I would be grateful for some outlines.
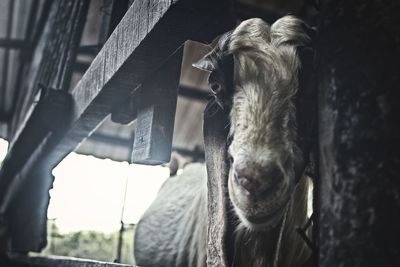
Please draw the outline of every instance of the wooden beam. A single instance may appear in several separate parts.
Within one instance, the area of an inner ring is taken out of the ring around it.
[[[14,143],[6,157],[0,170],[0,214],[6,213],[6,203],[11,199],[13,194],[24,181],[25,175],[21,175],[26,169],[26,174],[36,163],[36,158],[40,156],[44,147],[52,135],[58,131],[62,131],[64,122],[68,121],[68,115],[71,109],[72,103],[71,95],[59,90],[47,90],[47,92],[43,92],[42,100],[36,105],[30,119],[25,126],[25,130],[20,135],[21,140],[29,140],[29,142],[18,141]]]
[[[75,1],[57,1],[53,3],[49,20],[46,25],[47,31],[42,38],[40,47],[35,50],[39,55],[36,55],[35,60],[40,62],[41,69],[34,65],[29,75],[31,78],[27,87],[24,92],[25,93],[19,104],[19,112],[14,115],[14,123],[21,119],[21,123],[10,142],[10,149],[0,171],[0,204],[1,206],[9,185],[14,178],[27,162],[33,159],[32,154],[40,155],[34,152],[44,146],[43,140],[48,139],[51,132],[63,129],[70,113],[71,97],[61,90],[53,90],[47,89],[48,86],[52,88],[61,89],[63,84],[69,83],[69,78],[71,74],[72,58],[75,53],[77,43],[79,42],[88,5],[87,1]],[[66,6],[74,7],[74,11],[61,19],[57,18],[57,14],[62,13]],[[61,47],[53,48],[54,43],[64,43]],[[40,97],[40,101],[28,104],[28,102]],[[62,30],[66,30],[61,35]],[[67,31],[64,27],[68,27]],[[29,117],[25,116],[29,113]]]
[[[229,115],[227,111],[219,108],[219,106],[209,102],[204,112],[203,121],[203,129],[205,152],[205,156],[207,171],[207,191],[208,203],[207,208],[208,212],[207,247],[207,266],[217,267],[223,267],[232,266],[231,244],[235,241],[228,239],[234,235],[230,234],[229,211],[228,185],[227,185],[229,170],[229,163],[227,159],[227,146],[226,142],[229,130],[226,126],[229,121]]]
[[[59,90],[68,90],[69,85],[76,53],[85,21],[89,2],[85,0],[75,0],[61,1],[52,1],[49,17],[39,43],[35,48],[35,52],[27,78],[24,82],[23,87],[18,99],[15,113],[11,125],[11,134],[10,132],[11,147],[19,139],[19,135],[23,131],[33,105],[38,99],[37,95],[41,85]]]
[[[12,106],[12,110],[9,112],[14,116],[16,113],[18,101],[19,101],[21,97],[21,93],[25,94],[26,93],[25,89],[22,85],[26,82],[24,78],[26,73],[28,72],[32,63],[32,58],[34,53],[38,51],[37,47],[40,37],[44,31],[45,26],[48,19],[53,1],[51,0],[45,0],[41,7],[40,13],[38,15],[38,6],[39,8],[38,0],[33,0],[31,5],[31,9],[29,13],[27,25],[31,25],[26,30],[24,41],[29,44],[29,47],[21,51],[20,62],[16,75],[16,82],[14,87],[15,93],[13,100]],[[7,139],[11,138],[11,131],[9,129]],[[39,19],[36,23],[36,17],[39,17]]]
[[[68,117],[71,104],[71,99],[69,95],[62,91],[58,90],[50,90],[42,100],[38,103],[28,124],[26,130],[21,135],[22,138],[30,140],[30,143],[23,143],[17,142],[8,155],[2,168],[0,174],[2,179],[0,181],[0,217],[4,218],[2,223],[6,225],[9,231],[10,241],[7,249],[14,251],[40,251],[46,244],[46,236],[47,208],[49,201],[48,191],[51,187],[54,179],[48,166],[38,163],[37,159],[48,153],[49,142],[52,142],[54,135],[62,131],[62,123],[68,121]],[[19,160],[25,160],[23,165],[19,165],[18,161],[14,160],[17,155]]]
[[[102,0],[102,13],[103,11],[102,20],[102,24],[98,40],[99,44],[104,44],[121,20],[129,7],[129,0]]]
[[[83,267],[134,267],[131,265],[122,264],[114,263],[102,262],[93,260],[59,256],[49,256],[45,257],[33,256],[16,255],[11,257],[10,262],[21,264],[17,266],[24,267]]]
[[[31,45],[22,39],[0,39],[0,46],[1,48],[10,49],[14,49],[19,50],[28,48]]]
[[[211,0],[185,0],[165,1],[148,0],[144,1],[135,1],[90,66],[85,74],[71,93],[74,100],[73,123],[55,149],[50,164],[55,165],[70,152],[99,125],[106,116],[117,106],[121,103],[149,76],[182,44],[188,39],[203,41],[209,41],[219,34],[231,28],[235,24],[229,9],[231,0],[224,0],[216,2]]]
[[[148,164],[154,165],[164,163],[170,160],[171,151],[177,98],[183,51],[183,45],[178,51],[174,53],[173,57],[154,74],[143,83],[140,89],[139,98],[137,109],[137,115],[135,135],[131,161],[135,163]]]

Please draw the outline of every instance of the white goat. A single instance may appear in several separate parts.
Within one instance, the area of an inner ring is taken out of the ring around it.
[[[307,203],[308,179],[303,175],[305,156],[297,140],[296,115],[295,100],[299,85],[298,73],[301,66],[296,48],[309,44],[310,40],[304,29],[302,21],[292,16],[287,16],[280,19],[270,26],[260,19],[252,19],[242,22],[234,31],[223,36],[215,49],[199,62],[195,66],[210,72],[209,82],[219,104],[225,108],[230,108],[230,140],[228,152],[231,158],[231,163],[228,181],[229,197],[237,217],[234,250],[234,266],[264,266],[283,267],[300,266],[310,257],[310,251],[296,231],[296,227],[304,225],[307,219]],[[145,267],[158,266],[206,266],[207,230],[207,190],[205,169],[200,163],[187,166],[182,175],[168,179],[161,189],[157,198],[138,224],[135,237],[135,257],[138,264]],[[225,70],[230,68],[230,61],[233,69],[232,77],[227,76]]]

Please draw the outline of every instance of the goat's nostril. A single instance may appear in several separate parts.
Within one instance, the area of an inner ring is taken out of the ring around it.
[[[284,180],[284,174],[277,164],[270,164],[262,169],[262,172],[258,169],[241,169],[236,167],[233,172],[234,178],[235,183],[249,194],[253,196],[267,194],[271,190],[277,186],[279,186]]]
[[[254,193],[257,189],[259,186],[259,182],[254,179],[242,176],[235,175],[235,178],[237,182],[240,186],[246,190],[251,193]]]
[[[238,180],[239,180],[239,184],[247,190],[249,191],[251,188],[252,184],[251,180],[245,177],[239,177]]]

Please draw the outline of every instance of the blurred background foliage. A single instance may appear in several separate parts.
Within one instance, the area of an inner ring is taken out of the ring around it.
[[[108,262],[116,262],[117,257],[118,241],[120,230],[110,233],[106,233],[95,231],[81,231],[61,234],[53,220],[48,220],[48,243],[45,249],[39,254],[35,254],[43,256],[52,255],[75,257]],[[121,250],[121,263],[129,264],[133,265],[133,247],[134,225],[125,225],[123,235]]]

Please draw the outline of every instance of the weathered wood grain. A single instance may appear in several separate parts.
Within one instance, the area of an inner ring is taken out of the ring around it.
[[[11,262],[13,262],[16,264],[20,264],[19,267],[28,267],[26,266],[35,267],[135,267],[131,265],[112,263],[102,262],[93,260],[73,258],[73,257],[52,256],[44,257],[32,257],[20,255],[16,255],[11,258]]]
[[[399,118],[400,80],[398,59],[400,58],[400,19],[398,15],[400,1],[339,1],[323,0],[320,5],[323,11],[320,23],[318,48],[320,57],[319,74],[319,128],[320,162],[320,233],[319,240],[320,248],[319,267],[342,266],[400,266],[400,184],[399,180],[400,168],[400,129]]]
[[[13,158],[14,154],[8,154],[6,163],[2,168],[0,173],[1,177],[0,196],[0,215],[4,218],[4,222],[9,230],[10,241],[8,249],[15,251],[27,251],[31,250],[38,251],[46,245],[46,234],[47,208],[49,200],[48,191],[51,187],[54,178],[51,174],[51,170],[47,165],[37,163],[37,159],[48,152],[46,149],[54,134],[63,130],[63,123],[68,121],[69,110],[71,106],[71,99],[69,95],[59,90],[49,90],[44,98],[39,102],[34,111],[32,117],[29,121],[26,126],[30,130],[22,133],[21,137],[28,139],[30,143],[21,144],[18,142],[14,145],[18,146],[11,151],[21,158],[25,160],[23,165],[19,165],[17,161]]]
[[[211,102],[209,102],[204,114],[203,130],[205,147],[205,156],[207,168],[208,218],[208,233],[207,256],[207,266],[218,267],[231,266],[231,258],[228,252],[231,251],[230,242],[234,240],[228,240],[230,236],[228,218],[227,214],[229,209],[227,206],[228,200],[228,189],[227,185],[229,169],[229,164],[227,161],[227,146],[226,141],[229,129],[225,126],[229,121],[227,112]]]
[[[23,131],[27,121],[31,114],[32,108],[39,97],[40,85],[66,91],[69,84],[76,52],[81,36],[88,7],[88,1],[74,0],[67,1],[53,1],[49,17],[39,42],[36,47],[34,57],[26,79],[25,78],[16,105],[16,110],[12,121],[10,139],[12,144],[18,140],[21,133]]]
[[[72,104],[71,96],[62,91],[49,89],[44,95],[41,101],[36,105],[30,118],[25,127],[25,131],[22,131],[20,135],[21,139],[12,144],[10,151],[5,159],[2,167],[0,170],[0,215],[5,213],[7,204],[11,199],[14,192],[24,180],[24,175],[21,175],[26,167],[33,168],[36,163],[36,159],[41,155],[36,151],[41,151],[46,144],[53,132],[61,131],[65,127],[64,123],[68,121],[68,117]]]
[[[105,117],[117,106],[126,99],[129,94],[142,83],[144,79],[156,70],[181,44],[188,39],[204,41],[210,40],[218,34],[223,32],[232,27],[233,21],[229,10],[230,0],[214,2],[210,0],[200,1],[193,0],[163,1],[148,0],[146,1],[135,1],[108,40],[72,93],[75,105],[72,125],[55,150],[52,164],[57,164],[65,155],[71,151],[98,126]]]
[[[161,68],[142,84],[140,88],[139,99],[137,109],[137,120],[132,157],[132,162],[138,163],[155,165],[170,161],[171,150],[177,98],[183,50],[183,45]]]
[[[116,27],[128,9],[130,5],[129,0],[102,0],[102,7],[103,13],[102,20],[102,24],[99,35],[98,44],[104,44]]]

